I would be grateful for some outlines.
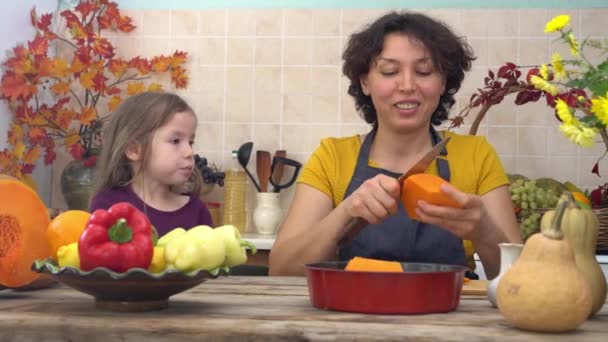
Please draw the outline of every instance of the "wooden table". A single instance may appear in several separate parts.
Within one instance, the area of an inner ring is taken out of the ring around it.
[[[362,340],[485,341],[608,341],[608,305],[593,319],[587,321],[573,333],[552,335],[525,332],[509,326],[496,308],[492,308],[484,296],[464,294],[457,310],[451,313],[422,315],[373,315],[337,312],[316,309],[310,305],[305,278],[287,277],[228,277],[208,281],[193,289],[171,297],[169,307],[165,310],[141,313],[124,313],[95,310],[92,297],[62,285],[30,292],[0,291],[0,341],[65,341],[126,340],[130,341],[185,340],[208,338],[215,340],[311,340],[321,339]]]

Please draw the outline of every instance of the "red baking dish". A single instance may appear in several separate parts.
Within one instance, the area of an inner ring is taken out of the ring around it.
[[[464,279],[464,275],[467,268],[462,266],[425,263],[402,263],[404,272],[381,272],[345,271],[346,262],[322,262],[306,265],[309,294],[312,305],[317,308],[350,312],[385,314],[415,314],[448,312],[454,310],[458,306]]]

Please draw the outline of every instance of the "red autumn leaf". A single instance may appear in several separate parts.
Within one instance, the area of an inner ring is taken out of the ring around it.
[[[56,111],[57,115],[55,120],[57,125],[64,130],[66,130],[74,119],[78,114],[73,110],[69,108],[62,108]]]
[[[594,174],[598,175],[598,177],[601,177],[599,171],[599,162],[596,162],[594,166],[593,167],[591,172]]]
[[[50,165],[56,159],[56,155],[55,150],[54,152],[55,147],[54,143],[46,146],[45,145],[44,164],[46,165]]]
[[[186,62],[187,56],[187,52],[182,51],[178,51],[176,50],[171,58],[171,67],[173,68],[181,65]]]
[[[184,88],[187,86],[188,82],[188,77],[186,74],[185,69],[184,69],[180,67],[175,67],[177,68],[172,69],[171,78],[172,83],[174,84],[176,88]]]
[[[95,39],[95,43],[93,45],[93,52],[97,54],[99,56],[106,58],[112,58],[114,55],[114,49],[110,42],[107,39],[103,38],[97,38],[99,39]]]
[[[118,96],[114,96],[109,100],[108,104],[108,108],[109,112],[113,112],[118,106],[122,101],[122,99]]]
[[[93,78],[93,89],[98,92],[102,92],[106,90],[106,86],[105,82],[109,79],[101,72],[97,72]]]
[[[81,115],[79,117],[80,122],[85,125],[89,125],[97,116],[97,112],[95,108],[91,107],[85,107],[82,111]]]
[[[122,76],[127,68],[128,67],[127,62],[121,59],[112,59],[109,61],[108,68],[114,77],[118,77]]]
[[[90,168],[95,166],[97,161],[97,156],[95,156],[93,155],[86,159],[83,163],[84,166]]]
[[[107,4],[105,11],[98,17],[98,22],[101,28],[106,29],[118,30],[122,32],[130,32],[136,27],[131,24],[131,18],[125,16],[121,16],[120,12],[116,3],[112,2]]]
[[[0,93],[3,98],[7,98],[11,100],[24,99],[30,98],[33,92],[31,88],[22,77],[7,73],[2,78],[0,88]]]
[[[82,1],[75,7],[75,11],[81,13],[82,17],[86,18],[90,13],[96,9],[96,2]]]
[[[39,143],[47,137],[47,133],[46,132],[43,128],[37,127],[33,127],[31,128],[30,128],[27,134],[28,134],[28,138],[31,142],[35,144]]]
[[[106,89],[105,94],[109,95],[110,96],[118,94],[120,94],[122,90],[118,87],[114,86],[115,87],[108,88]]]
[[[32,173],[34,168],[34,164],[24,164],[21,170],[22,174],[30,174]]]
[[[67,63],[64,59],[60,58],[53,58],[51,66],[50,76],[52,77],[59,78],[64,78],[68,76],[70,72],[69,67]]]
[[[150,63],[152,67],[152,70],[156,72],[164,72],[168,70],[171,64],[171,58],[167,57],[161,55],[153,58]]]
[[[82,47],[78,48],[76,52],[74,54],[78,59],[81,63],[87,66],[92,63],[92,59],[90,55],[90,48],[86,47]]]
[[[28,45],[29,49],[33,55],[38,56],[44,56],[47,54],[48,48],[48,39],[42,36],[38,35],[32,41],[28,42]]]
[[[127,63],[130,68],[134,68],[138,70],[138,71],[141,75],[145,75],[149,73],[151,66],[150,68],[150,63],[145,59],[141,57],[138,56],[133,58]]]

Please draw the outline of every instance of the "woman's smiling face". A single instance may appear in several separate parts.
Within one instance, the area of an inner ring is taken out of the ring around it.
[[[414,130],[423,127],[428,127],[431,116],[439,104],[439,99],[445,89],[445,77],[435,67],[430,54],[424,45],[415,39],[401,33],[392,33],[385,36],[383,50],[371,64],[368,73],[361,78],[362,89],[366,95],[371,96],[378,118],[378,125],[394,130],[402,132]]]

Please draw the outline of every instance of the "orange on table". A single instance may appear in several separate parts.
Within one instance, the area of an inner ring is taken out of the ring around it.
[[[47,237],[51,254],[57,261],[57,251],[62,246],[70,244],[78,241],[87,224],[91,214],[88,212],[80,210],[68,210],[53,218],[48,227],[47,232]]]

